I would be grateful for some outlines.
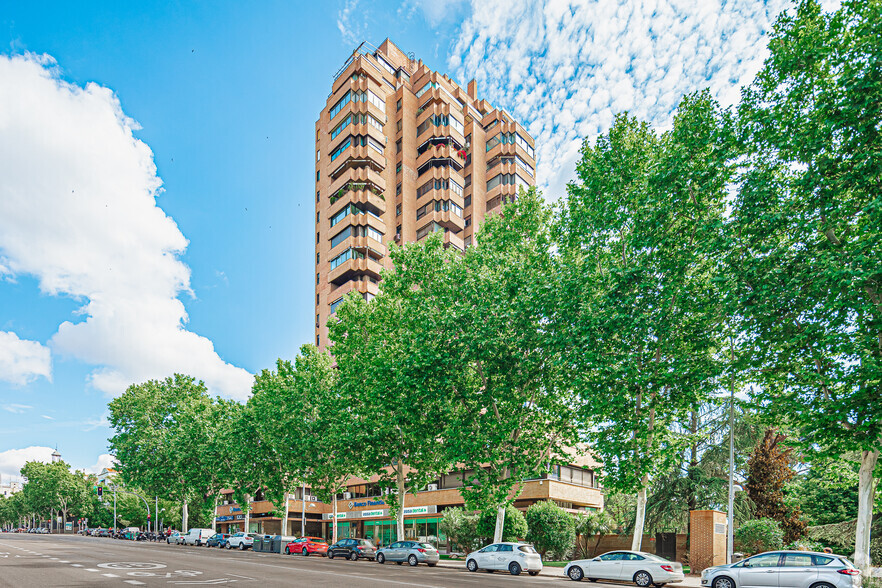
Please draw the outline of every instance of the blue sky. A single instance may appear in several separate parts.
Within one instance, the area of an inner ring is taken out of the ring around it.
[[[56,444],[67,462],[84,469],[107,464],[106,402],[130,383],[183,370],[207,382],[214,393],[244,399],[252,374],[294,354],[313,334],[314,122],[328,95],[332,76],[362,39],[379,46],[385,37],[462,83],[476,76],[481,94],[523,121],[537,141],[539,181],[550,201],[559,197],[572,176],[581,139],[605,131],[617,111],[629,110],[665,129],[681,94],[708,87],[727,105],[761,65],[770,24],[785,0],[532,2],[507,0],[411,2],[348,0],[341,2],[7,2],[0,14],[0,474],[5,481],[28,458],[46,458]]]

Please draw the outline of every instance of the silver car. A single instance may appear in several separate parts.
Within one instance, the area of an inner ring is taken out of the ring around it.
[[[815,552],[795,551],[780,551],[759,554],[736,563],[713,567],[703,570],[701,577],[701,586],[713,588],[858,588],[861,584],[860,573],[850,561],[842,556]]]
[[[543,568],[541,557],[530,544],[522,543],[504,542],[489,545],[477,551],[469,553],[466,558],[466,566],[469,572],[477,572],[480,568],[491,572],[495,570],[507,570],[513,575],[518,575],[523,571],[527,571],[532,576],[539,574]]]
[[[420,563],[426,563],[429,567],[434,567],[440,559],[439,553],[435,547],[428,543],[413,541],[399,541],[377,550],[375,561],[381,565],[387,561],[398,563],[400,565],[405,561],[411,566],[416,566]]]

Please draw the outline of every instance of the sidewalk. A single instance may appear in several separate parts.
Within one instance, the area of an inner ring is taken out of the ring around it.
[[[676,584],[669,584],[666,586],[689,588],[700,588],[701,585],[699,576],[687,575],[684,581]],[[565,578],[564,567],[548,566],[544,566],[541,575],[545,576]],[[465,560],[442,560],[438,564],[439,567],[446,567],[463,569],[465,566]],[[603,581],[602,586],[630,588],[634,588],[634,584],[617,583],[610,581]],[[588,581],[584,580],[583,584],[592,584]]]

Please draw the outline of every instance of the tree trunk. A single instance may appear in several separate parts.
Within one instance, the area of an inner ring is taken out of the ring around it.
[[[637,494],[636,517],[631,549],[633,551],[641,551],[642,539],[644,530],[648,480],[648,475],[644,475],[641,482],[641,487]]]
[[[288,535],[289,502],[288,498],[289,498],[288,492],[286,489],[283,494],[284,508],[284,516],[281,523],[281,528],[280,535],[284,537]]]
[[[182,527],[181,531],[185,533],[188,531],[188,504],[186,500],[184,500],[182,508]]]
[[[242,505],[242,509],[243,509],[245,513],[244,526],[244,532],[246,533],[250,532],[250,505],[251,499],[250,495],[245,494],[245,500],[246,504]]]
[[[870,577],[870,540],[874,499],[875,482],[873,474],[880,452],[876,451],[862,451],[859,474],[859,499],[855,546],[855,566],[861,570],[866,578]]]
[[[215,495],[214,503],[214,507],[212,517],[212,531],[216,533],[217,531],[216,527],[217,525],[217,511],[218,499],[218,495]],[[154,520],[154,525],[156,522]]]
[[[62,534],[66,533],[67,511],[66,507],[65,509],[62,509],[62,517],[61,530]]]
[[[406,488],[405,482],[405,478],[402,461],[399,458],[397,468],[396,477],[398,496],[398,510],[396,519],[397,527],[397,541],[403,541],[407,538],[405,536],[404,517],[404,508]]]
[[[506,508],[504,505],[498,508],[495,528],[494,535],[494,543],[498,543],[502,541],[502,538],[504,530],[504,523]]]
[[[334,495],[332,499],[333,504],[332,527],[332,544],[336,544],[338,540],[337,517],[337,504],[336,495]]]

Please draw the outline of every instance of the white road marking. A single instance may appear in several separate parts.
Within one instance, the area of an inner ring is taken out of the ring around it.
[[[72,567],[83,567],[83,565],[81,564],[71,564]]]
[[[101,575],[105,577],[117,578],[119,577],[118,575],[110,573],[106,573],[104,574]]]
[[[65,564],[70,563],[69,561],[65,560],[59,560],[59,563],[63,563]]]
[[[124,583],[127,583],[131,585],[145,585],[145,583],[139,581],[133,580],[124,580]]]
[[[99,572],[99,570],[95,568],[85,568],[85,571],[94,572]]]

